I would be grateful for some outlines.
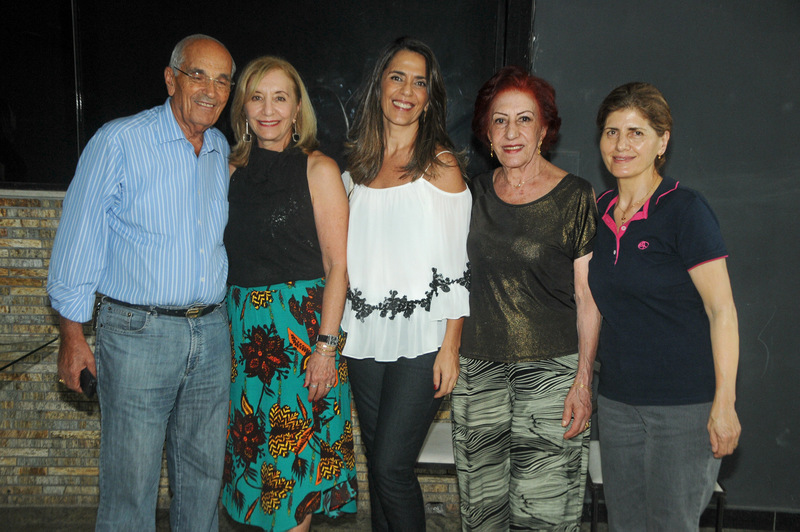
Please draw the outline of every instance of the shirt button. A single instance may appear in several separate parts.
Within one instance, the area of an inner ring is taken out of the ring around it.
[[[614,250],[613,249],[612,254],[616,255],[616,250]]]
[[[620,227],[621,231],[625,231],[626,230],[626,226],[624,225]]]

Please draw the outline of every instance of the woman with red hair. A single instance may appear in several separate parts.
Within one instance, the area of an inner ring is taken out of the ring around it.
[[[464,530],[579,530],[588,453],[588,431],[591,412],[591,379],[601,318],[588,287],[587,274],[596,227],[596,208],[591,184],[553,165],[542,154],[552,146],[561,125],[551,85],[517,67],[504,67],[485,83],[477,96],[472,131],[498,159],[500,166],[472,181],[473,205],[468,245],[471,268],[470,316],[464,320],[459,380],[452,394],[453,437]]]

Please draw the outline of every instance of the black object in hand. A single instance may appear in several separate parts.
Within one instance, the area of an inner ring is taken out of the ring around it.
[[[84,368],[80,374],[80,385],[83,392],[87,398],[91,398],[95,395],[97,383],[96,377],[90,372],[88,368]]]

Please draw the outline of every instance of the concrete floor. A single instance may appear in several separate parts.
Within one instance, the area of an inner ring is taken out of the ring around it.
[[[96,508],[0,508],[0,530],[7,532],[87,532],[94,530]],[[315,516],[312,521],[311,530],[315,532],[369,532],[371,528],[368,514],[350,515],[335,519]],[[433,515],[428,518],[427,527],[429,532],[455,532],[459,530],[459,523],[450,516]],[[232,520],[225,511],[221,509],[219,532],[261,532],[260,528],[241,524]],[[167,510],[159,510],[156,522],[156,532],[170,532]]]
[[[10,508],[0,508],[0,530],[7,532],[91,532],[94,528],[95,508]],[[332,519],[319,516],[313,518],[311,530],[315,532],[370,532],[369,515],[363,512],[361,514]],[[461,529],[458,516],[429,515],[427,521],[427,532],[455,532]],[[234,522],[222,509],[220,515],[220,532],[257,532],[262,529]],[[170,532],[167,510],[160,510],[157,516],[157,532]],[[580,532],[589,532],[591,525],[587,522],[583,522]],[[752,532],[748,530],[725,528],[725,532]],[[599,523],[598,532],[607,532],[606,523]],[[699,532],[711,532],[713,528],[701,528]]]

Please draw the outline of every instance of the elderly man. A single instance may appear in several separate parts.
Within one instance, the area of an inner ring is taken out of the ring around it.
[[[100,497],[96,530],[154,530],[163,444],[166,438],[170,488],[173,495],[170,511],[172,532],[218,530],[217,505],[223,469],[230,374],[230,345],[224,298],[228,264],[222,236],[227,219],[228,163],[229,148],[223,134],[212,128],[227,102],[236,65],[222,43],[203,35],[192,35],[177,43],[164,75],[169,97],[165,104],[103,125],[87,145],[66,195],[51,262],[47,287],[54,309],[60,313],[61,343],[58,360],[59,379],[74,391],[82,391],[79,375],[85,367],[96,377],[101,412]],[[82,323],[90,320],[96,292],[101,295],[97,310],[95,355],[84,338]]]

